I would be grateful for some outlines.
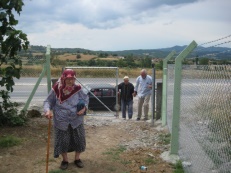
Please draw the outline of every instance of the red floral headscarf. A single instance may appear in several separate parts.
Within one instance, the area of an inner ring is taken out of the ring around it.
[[[60,78],[53,87],[52,87],[55,93],[56,93],[56,97],[60,100],[60,104],[61,103],[70,97],[81,89],[81,86],[79,85],[74,84],[74,85],[70,87],[66,86],[65,80],[68,78],[76,78],[76,72],[71,69],[65,69]]]

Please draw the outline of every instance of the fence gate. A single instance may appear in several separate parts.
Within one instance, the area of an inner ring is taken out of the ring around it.
[[[81,85],[83,90],[89,95],[89,108],[87,114],[87,115],[102,116],[118,116],[120,107],[119,105],[118,90],[116,86],[118,85],[118,67],[65,67],[65,69],[73,69],[76,73],[77,74],[77,78],[76,83]]]

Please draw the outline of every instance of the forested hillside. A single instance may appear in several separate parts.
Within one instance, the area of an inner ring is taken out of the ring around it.
[[[51,48],[51,53],[52,57],[51,62],[53,66],[61,65],[68,66],[72,65],[85,66],[105,66],[109,67],[113,66],[122,67],[128,67],[132,68],[141,67],[150,68],[153,60],[156,65],[157,70],[162,68],[162,60],[172,51],[176,51],[175,57],[168,63],[174,63],[174,58],[182,51],[187,47],[185,46],[175,46],[170,48],[152,49],[127,50],[117,51],[96,51],[80,48]],[[199,46],[190,54],[184,62],[184,64],[194,64],[197,62],[202,65],[211,64],[231,64],[231,49],[222,47],[206,48]],[[30,46],[27,52],[20,52],[19,54],[22,58],[24,65],[33,65],[42,63],[46,52],[46,47],[42,46]]]

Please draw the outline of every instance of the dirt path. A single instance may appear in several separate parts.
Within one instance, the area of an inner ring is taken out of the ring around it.
[[[150,173],[172,173],[173,171],[171,164],[167,163],[160,158],[161,153],[169,149],[169,143],[166,142],[168,136],[165,130],[158,127],[151,127],[150,123],[142,121],[116,119],[115,117],[85,117],[85,124],[87,144],[87,150],[80,156],[86,167],[80,169],[73,164],[74,153],[68,153],[70,163],[66,173],[140,173],[139,167],[143,165],[147,166]],[[0,136],[7,135],[13,135],[23,139],[21,145],[9,148],[0,148],[0,173],[44,173],[46,169],[46,161],[47,129],[48,121],[44,118],[34,118],[29,121],[28,126],[20,127],[16,127],[12,128],[8,127],[1,128]],[[53,159],[53,133],[51,133],[51,140],[49,166],[49,172],[57,172],[61,161],[61,157],[57,159]]]

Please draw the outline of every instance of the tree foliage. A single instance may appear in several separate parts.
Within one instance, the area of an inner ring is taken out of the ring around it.
[[[76,56],[77,59],[80,59],[81,57],[80,53],[79,55],[78,53]]]
[[[200,59],[199,60],[199,64],[202,65],[208,65],[209,59],[207,58],[202,58]]]
[[[22,119],[17,115],[17,111],[15,107],[16,105],[10,101],[9,92],[13,92],[13,88],[14,82],[13,78],[20,78],[20,71],[22,67],[22,63],[20,58],[17,53],[22,50],[26,50],[28,48],[29,42],[27,38],[27,35],[20,30],[16,30],[14,27],[18,24],[18,20],[16,20],[14,14],[20,15],[20,13],[24,4],[22,0],[0,0],[0,24],[1,22],[0,29],[0,87],[1,85],[0,95],[3,101],[0,104],[0,125],[6,124],[15,125],[22,124]]]

